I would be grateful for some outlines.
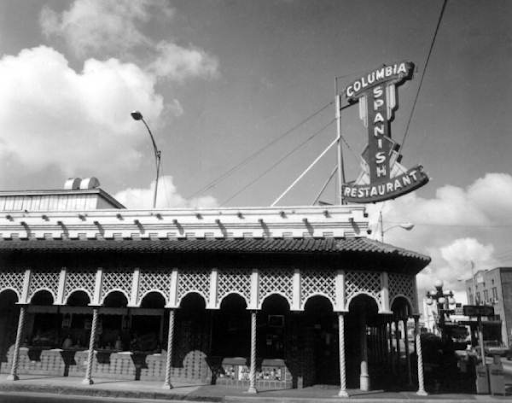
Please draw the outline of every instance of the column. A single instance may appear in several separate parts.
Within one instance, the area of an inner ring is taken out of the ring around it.
[[[19,357],[19,351],[21,344],[23,333],[25,321],[25,317],[26,311],[28,304],[20,304],[20,311],[17,331],[15,345],[13,353],[13,359],[11,371],[10,375],[7,378],[7,380],[16,381],[20,379],[17,373],[18,369]]]
[[[166,373],[163,388],[168,389],[172,389],[173,387],[171,381],[172,363],[173,343],[175,315],[175,309],[169,309],[169,318],[168,341],[167,345],[166,368]]]
[[[408,385],[412,385],[413,384],[412,379],[412,374],[410,358],[409,343],[408,337],[407,326],[408,319],[404,317],[403,321],[404,333],[405,358],[406,359],[407,379]]]
[[[349,397],[349,396],[346,390],[346,367],[345,348],[344,315],[342,312],[338,312],[338,320],[339,342],[339,349],[340,371],[340,390],[337,396],[344,397]]]
[[[367,344],[366,321],[366,317],[365,306],[359,315],[360,321],[360,348],[361,352],[360,375],[360,391],[370,391],[370,381],[368,371],[368,349]]]
[[[387,329],[386,327],[387,335],[387,339],[389,351],[388,358],[388,362],[392,373],[395,374],[394,358],[393,343],[393,336],[392,323],[391,321],[387,323]]]
[[[250,385],[247,393],[257,393],[256,384],[256,327],[257,311],[252,309],[251,314],[251,344],[250,367],[250,371],[249,375],[250,381]]]
[[[419,326],[419,316],[414,316],[415,326],[416,347],[417,351],[417,360],[418,382],[418,388],[417,395],[424,396],[429,395],[425,390],[424,385],[423,362],[422,352],[421,337]]]
[[[92,385],[94,382],[92,378],[92,370],[94,355],[94,346],[96,335],[97,329],[97,325],[99,313],[99,306],[95,306],[93,309],[93,317],[91,327],[91,331],[89,343],[87,366],[85,378],[82,382],[82,384]]]
[[[395,330],[396,350],[396,373],[399,381],[400,381],[401,371],[401,361],[400,340],[400,336],[399,321],[395,319],[394,324]]]

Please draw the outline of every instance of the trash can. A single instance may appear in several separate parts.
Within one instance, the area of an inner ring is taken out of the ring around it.
[[[481,364],[477,365],[476,368],[476,388],[477,394],[489,394],[489,381],[488,370],[487,366],[481,363]]]
[[[505,390],[504,375],[503,366],[501,362],[501,357],[498,355],[494,355],[493,362],[489,366],[489,373],[490,393],[493,395],[499,394],[500,395],[505,395]]]

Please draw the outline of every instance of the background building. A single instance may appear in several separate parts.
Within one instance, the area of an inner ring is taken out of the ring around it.
[[[493,305],[495,316],[494,320],[489,321],[485,323],[484,332],[484,340],[495,340],[507,346],[512,346],[512,267],[498,267],[491,270],[485,271],[478,271],[473,278],[466,281],[466,288],[467,298],[470,305],[476,305],[480,304]]]

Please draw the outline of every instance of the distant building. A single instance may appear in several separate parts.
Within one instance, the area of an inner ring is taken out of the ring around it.
[[[498,267],[491,270],[485,271],[478,271],[473,278],[466,281],[466,292],[469,305],[478,305],[480,304],[493,305],[495,317],[487,323],[484,329],[484,340],[496,340],[508,346],[512,346],[512,267]]]
[[[213,383],[249,389],[301,387],[316,384],[338,384],[342,397],[348,388],[368,389],[397,382],[401,373],[423,385],[423,373],[410,365],[412,350],[407,329],[413,321],[418,330],[419,318],[416,276],[430,261],[429,257],[368,238],[368,218],[363,205],[188,209],[127,209],[98,187],[99,183],[93,180],[69,180],[64,190],[0,192],[0,371],[15,380],[24,375],[82,376],[85,383],[92,383],[94,377],[141,380],[160,380],[170,389],[173,379],[196,383]],[[421,347],[414,352],[421,369]]]

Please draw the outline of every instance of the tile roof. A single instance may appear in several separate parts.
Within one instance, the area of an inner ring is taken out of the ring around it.
[[[111,239],[51,239],[25,240],[17,239],[0,241],[0,254],[15,252],[60,253],[89,252],[148,253],[160,253],[164,252],[179,253],[218,253],[235,254],[239,253],[248,254],[309,254],[334,255],[342,253],[367,253],[375,256],[379,254],[414,259],[427,265],[430,261],[429,257],[418,253],[366,238],[249,238],[215,239],[158,239],[154,240],[146,239],[123,239],[119,240]]]

